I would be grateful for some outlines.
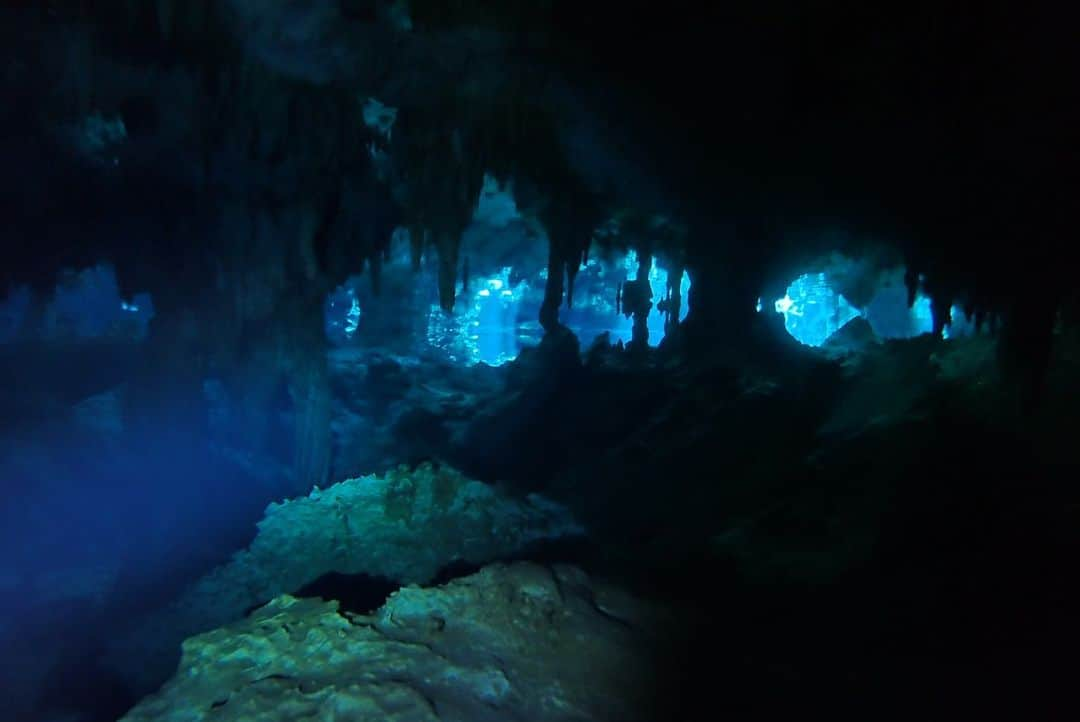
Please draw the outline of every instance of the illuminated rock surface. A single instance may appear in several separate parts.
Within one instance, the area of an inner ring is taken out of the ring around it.
[[[338,603],[279,596],[246,619],[185,641],[178,673],[158,693],[144,700],[122,719],[127,722],[263,721],[309,719],[372,721],[618,720],[626,722],[649,718],[648,696],[653,675],[648,658],[650,630],[657,631],[660,613],[616,590],[592,582],[576,567],[520,564],[495,565],[439,588],[408,587],[392,595],[371,617],[339,612]]]
[[[113,647],[113,664],[135,679],[150,679],[158,667],[171,663],[170,651],[185,637],[239,619],[247,610],[278,595],[295,591],[329,573],[360,574],[404,584],[429,582],[449,563],[481,564],[516,554],[532,544],[582,534],[583,530],[562,507],[534,494],[520,501],[487,485],[467,478],[452,469],[423,464],[414,471],[395,469],[384,475],[351,479],[303,497],[269,505],[252,544],[203,578],[166,609],[149,615]]]

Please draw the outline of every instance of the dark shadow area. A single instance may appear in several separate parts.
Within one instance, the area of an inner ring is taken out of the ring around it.
[[[369,614],[381,606],[389,595],[401,587],[391,580],[372,577],[365,574],[347,575],[334,572],[323,576],[297,590],[293,595],[299,598],[318,598],[326,600],[337,600],[340,611],[358,614]]]
[[[499,563],[510,564],[517,562],[526,562],[543,565],[566,564],[579,565],[588,569],[597,550],[586,536],[567,539],[538,542],[524,547],[516,553],[497,560]],[[461,578],[477,573],[484,566],[457,561],[444,566],[430,582],[430,586],[440,586]]]

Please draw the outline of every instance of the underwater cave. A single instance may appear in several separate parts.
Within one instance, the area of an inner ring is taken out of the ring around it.
[[[784,317],[784,326],[789,335],[805,346],[820,347],[853,320],[861,318],[866,321],[874,337],[879,340],[911,338],[935,332],[932,304],[929,296],[919,291],[908,303],[908,293],[902,282],[903,270],[898,270],[886,275],[874,289],[872,297],[864,307],[858,309],[830,284],[826,272],[809,273],[799,276],[787,288],[784,296],[773,301],[773,310]],[[978,331],[974,320],[957,304],[949,308],[948,321],[937,334],[944,339],[963,337]],[[756,308],[760,312],[763,308],[760,299]]]
[[[667,722],[708,719],[1080,719],[1068,655],[1080,642],[1080,484],[1080,295],[1070,253],[1075,221],[1078,48],[1071,23],[1052,9],[996,3],[643,3],[386,0],[55,0],[5,3],[0,14],[0,574],[0,701],[12,722],[216,721]]]

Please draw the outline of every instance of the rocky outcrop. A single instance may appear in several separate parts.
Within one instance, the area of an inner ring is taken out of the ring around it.
[[[654,677],[649,652],[665,619],[661,612],[612,588],[591,581],[578,568],[560,566],[550,568],[524,563],[493,566],[439,588],[408,587],[396,593],[370,617],[341,613],[337,603],[280,596],[244,620],[185,641],[179,671],[158,693],[144,700],[124,718],[125,722],[157,721],[338,719],[391,721],[616,720],[628,722],[650,718],[649,691]]]
[[[582,534],[583,530],[562,507],[533,494],[521,501],[445,467],[424,464],[411,471],[403,467],[379,477],[373,475],[344,481],[325,489],[315,489],[307,496],[269,505],[251,545],[201,579],[169,607],[145,617],[112,646],[110,662],[141,688],[159,683],[166,675],[183,638],[239,619],[251,608],[284,593],[295,592],[326,574],[366,575],[404,584],[430,582],[445,566],[457,562],[479,565],[511,556],[536,543]]]
[[[582,532],[563,509],[534,495],[522,502],[503,495],[490,486],[469,479],[452,469],[424,464],[412,470],[402,467],[381,477],[373,475],[341,482],[324,490],[314,489],[308,496],[269,505],[253,544],[203,583],[213,587],[218,578],[248,582],[243,586],[254,591],[252,601],[262,601],[284,591],[293,590],[325,573],[366,574],[408,583],[429,582],[444,565],[457,560],[478,564],[509,554],[533,542]]]

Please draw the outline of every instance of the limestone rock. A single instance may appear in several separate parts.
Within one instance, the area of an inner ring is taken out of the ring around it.
[[[478,573],[437,588],[408,587],[396,593],[372,617],[341,614],[336,603],[279,596],[246,619],[185,641],[179,671],[161,690],[136,706],[121,722],[174,722],[313,719],[392,722],[518,720],[642,720],[651,712],[647,697],[654,674],[648,655],[665,619],[659,610],[592,581],[576,568],[523,563],[488,566]]]
[[[478,565],[510,556],[534,543],[582,534],[583,530],[562,507],[533,494],[521,501],[449,468],[424,464],[411,471],[403,467],[381,477],[372,475],[344,481],[324,489],[314,489],[308,496],[270,504],[251,545],[194,584],[177,602],[135,624],[131,633],[116,641],[109,657],[128,676],[142,677],[141,686],[160,683],[175,658],[171,656],[183,638],[240,619],[246,611],[281,594],[296,591],[327,573],[364,574],[406,584],[430,582],[444,566],[458,561]]]

